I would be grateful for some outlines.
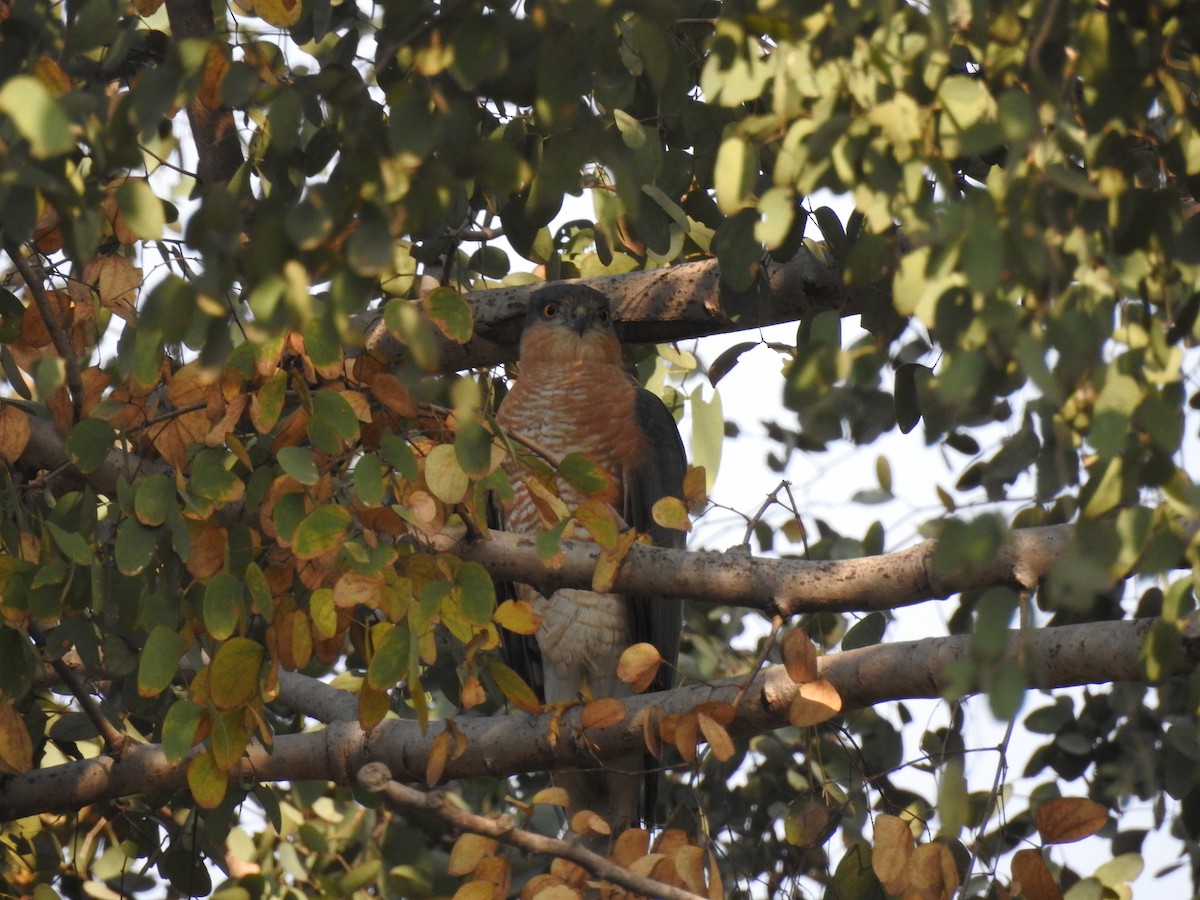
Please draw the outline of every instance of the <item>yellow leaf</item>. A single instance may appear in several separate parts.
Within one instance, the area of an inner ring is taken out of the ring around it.
[[[586,529],[592,540],[606,550],[614,548],[619,540],[619,524],[612,508],[606,504],[596,500],[585,500],[574,512],[575,520]]]
[[[646,690],[653,681],[663,661],[658,649],[651,643],[642,642],[630,646],[622,652],[617,668],[617,675],[619,679],[630,685],[634,693],[640,693]]]
[[[687,532],[691,531],[691,523],[689,519],[687,510],[682,501],[675,497],[665,496],[655,502],[652,508],[652,517],[655,523],[665,528]]]
[[[593,573],[592,588],[596,593],[606,594],[611,592],[624,560],[637,538],[637,531],[629,530],[620,534],[613,546],[602,550]]]
[[[516,634],[531,635],[536,632],[541,623],[541,617],[529,602],[524,600],[506,600],[498,606],[493,616],[495,623]]]
[[[629,828],[622,832],[615,841],[611,855],[614,860],[628,869],[637,860],[646,855],[649,849],[650,841],[650,833],[643,828]]]
[[[781,657],[787,672],[793,682],[801,684],[815,681],[818,677],[817,659],[815,646],[804,630],[800,628],[794,628],[785,633],[781,642]]]
[[[530,803],[537,804],[551,805],[565,807],[569,805],[569,797],[565,789],[558,787],[551,787],[540,790],[531,798]]]
[[[569,824],[571,831],[579,835],[596,834],[609,835],[612,831],[611,826],[601,816],[589,810],[581,810],[571,817]]]
[[[425,461],[425,479],[431,493],[443,502],[451,505],[461,502],[470,484],[469,477],[458,461],[454,446],[450,444],[440,444],[431,449]]]
[[[352,608],[360,604],[373,608],[377,607],[386,583],[386,577],[380,572],[365,574],[347,570],[338,580],[333,589],[333,600],[335,605],[342,608]]]
[[[1053,844],[1074,842],[1098,832],[1107,823],[1108,811],[1100,804],[1087,798],[1058,798],[1049,801],[1038,808],[1035,818],[1037,830],[1045,842]]]
[[[390,696],[386,690],[374,687],[364,680],[361,684],[358,697],[358,711],[359,725],[364,731],[369,731],[381,722],[390,709]]]
[[[826,678],[800,685],[789,710],[789,722],[796,727],[809,727],[828,720],[838,714],[842,707],[842,700],[833,686]]]
[[[613,698],[603,698],[586,704],[581,713],[581,723],[584,728],[605,728],[614,726],[625,720],[626,712],[624,705],[620,700]]]
[[[496,887],[492,882],[485,880],[473,880],[461,886],[454,894],[452,900],[491,900],[495,897]]]

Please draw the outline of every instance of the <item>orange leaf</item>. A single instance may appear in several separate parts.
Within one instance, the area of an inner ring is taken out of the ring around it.
[[[806,632],[800,628],[794,628],[785,633],[781,642],[781,657],[787,673],[793,682],[801,684],[815,681],[818,677],[817,657],[815,647]]]
[[[447,870],[450,875],[461,876],[471,874],[483,859],[492,855],[499,843],[494,839],[471,833],[463,833],[456,841],[451,851]]]
[[[1075,842],[1096,833],[1107,823],[1108,815],[1106,808],[1097,802],[1084,798],[1058,798],[1049,801],[1038,808],[1035,818],[1037,830],[1045,842],[1054,844]]]
[[[442,731],[434,739],[432,743],[426,769],[425,780],[428,787],[432,788],[440,781],[450,751],[450,734],[446,731]]]
[[[628,869],[636,860],[644,856],[649,851],[650,837],[649,832],[641,828],[629,828],[622,832],[617,838],[614,844],[611,855],[614,860]]]
[[[825,679],[818,680],[800,685],[789,710],[789,722],[796,727],[809,727],[831,719],[842,710],[842,701],[832,683]]]
[[[696,761],[696,749],[699,738],[699,723],[696,715],[678,717],[674,730],[674,743],[686,763],[690,765]]]
[[[576,834],[585,835],[593,833],[607,835],[612,833],[611,826],[601,816],[589,810],[580,810],[571,817],[569,827]]]
[[[696,713],[700,731],[718,759],[724,763],[734,756],[735,749],[732,740],[724,727],[713,719],[703,713]]]
[[[558,787],[551,787],[540,790],[531,798],[530,803],[535,804],[553,805],[558,806],[565,807],[569,805],[569,797],[565,789]]]
[[[620,700],[613,698],[605,698],[585,704],[581,713],[581,723],[584,728],[605,728],[614,726],[625,720],[626,712],[624,705]]]
[[[631,685],[633,693],[640,693],[646,690],[653,681],[663,661],[658,649],[651,643],[642,642],[630,646],[623,651],[619,660],[616,674],[620,680]]]

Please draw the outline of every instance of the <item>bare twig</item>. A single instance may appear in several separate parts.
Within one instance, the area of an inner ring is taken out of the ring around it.
[[[382,794],[391,806],[418,809],[432,813],[458,830],[488,837],[525,851],[558,857],[576,864],[598,877],[642,895],[670,900],[707,900],[700,895],[632,872],[589,850],[579,844],[535,834],[518,828],[511,816],[505,815],[495,818],[488,818],[468,812],[446,802],[442,794],[422,792],[394,781],[386,765],[376,762],[364,766],[358,773],[358,782],[369,791]]]
[[[4,242],[4,250],[12,260],[27,288],[45,324],[57,352],[64,362],[68,387],[71,398],[75,422],[82,418],[83,387],[80,368],[67,336],[44,289],[42,279],[35,273],[16,242],[6,238]]]
[[[96,728],[104,743],[107,753],[115,759],[119,759],[129,747],[129,737],[115,726],[103,712],[95,697],[89,692],[69,665],[46,648],[45,636],[38,624],[30,619],[28,626],[30,636],[58,677],[76,699],[84,713]]]
[[[784,621],[782,616],[777,615],[772,618],[771,629],[763,645],[763,649],[751,671],[745,676],[745,680],[734,700],[732,705],[735,709],[740,706],[750,686],[755,680],[765,664],[768,657],[777,640]]]

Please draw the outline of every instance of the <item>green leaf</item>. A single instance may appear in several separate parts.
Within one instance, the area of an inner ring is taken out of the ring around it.
[[[80,472],[87,474],[94,472],[105,460],[114,447],[116,432],[108,423],[100,419],[88,418],[77,423],[68,435],[65,444],[65,448],[71,461]]]
[[[285,473],[301,484],[308,486],[315,485],[321,478],[315,462],[312,451],[307,448],[294,446],[281,448],[276,455],[281,467]]]
[[[454,585],[460,597],[463,613],[469,621],[482,626],[490,622],[496,603],[496,596],[494,582],[485,568],[478,563],[469,561],[463,563],[455,574]]]
[[[150,563],[154,557],[161,532],[161,528],[148,528],[134,519],[125,519],[119,526],[114,546],[114,555],[119,571],[125,576],[135,576],[141,573]]]
[[[16,295],[6,289],[0,288],[0,343],[10,343],[18,338],[21,332],[21,325],[25,310],[24,306]]]
[[[47,521],[45,525],[55,543],[71,561],[80,566],[90,566],[93,560],[91,548],[87,540],[80,534],[68,531],[51,521]]]
[[[259,681],[264,652],[263,645],[247,638],[233,637],[219,647],[210,664],[209,691],[213,703],[218,709],[227,710],[246,705],[260,693]]]
[[[156,240],[161,239],[165,225],[165,216],[162,201],[158,198],[145,180],[131,177],[118,187],[116,195],[118,205],[126,224],[136,236],[145,240]]]
[[[704,400],[701,387],[696,387],[688,397],[693,417],[693,425],[691,438],[692,448],[692,465],[704,468],[706,476],[706,491],[711,493],[720,463],[724,438],[724,421],[720,394],[714,389],[710,400]]]
[[[449,287],[438,287],[424,296],[422,303],[426,313],[434,324],[447,338],[463,345],[472,339],[474,327],[474,317],[470,306],[458,292]]]
[[[134,512],[136,517],[143,525],[152,526],[162,525],[166,520],[169,512],[176,502],[177,494],[173,481],[165,475],[151,475],[135,480],[134,485]]]
[[[389,690],[407,677],[409,662],[411,638],[408,629],[402,625],[390,627],[376,646],[367,669],[367,681],[379,690]]]
[[[589,497],[601,493],[609,488],[611,484],[609,477],[601,467],[587,457],[577,453],[570,453],[563,458],[558,469],[558,474],[579,491]]]
[[[313,397],[313,419],[321,419],[326,421],[333,432],[340,439],[347,442],[357,439],[359,435],[359,423],[354,410],[341,392],[331,389],[316,391]]]
[[[162,746],[164,754],[171,763],[178,763],[183,759],[195,744],[198,730],[200,726],[203,711],[201,707],[186,698],[174,702],[168,710],[163,722],[162,737]]]
[[[38,79],[29,75],[17,75],[7,79],[0,91],[0,112],[7,114],[20,134],[29,142],[32,156],[43,159],[75,150],[75,143],[70,123],[61,105]]]
[[[372,452],[363,455],[355,465],[353,476],[354,493],[367,506],[378,506],[382,501],[385,494],[385,486],[383,476],[383,468],[378,453]]]
[[[491,465],[492,434],[475,418],[468,418],[459,425],[454,442],[455,455],[462,469],[471,476],[479,477],[484,475]]]
[[[203,609],[203,615],[205,626],[211,636],[218,640],[225,640],[234,634],[240,618],[243,614],[243,585],[233,575],[226,573],[219,573],[211,579],[205,589]]]
[[[336,549],[347,538],[352,519],[349,509],[338,505],[326,505],[316,509],[300,522],[292,539],[293,551],[299,559],[311,559]]]
[[[849,650],[876,645],[881,641],[887,625],[887,619],[881,612],[875,611],[865,616],[848,629],[842,639],[842,650]]]
[[[183,641],[178,633],[163,626],[156,626],[150,633],[140,654],[137,681],[138,696],[151,697],[156,696],[168,687],[175,675],[183,649]]]
[[[206,448],[199,451],[193,460],[188,480],[188,490],[196,496],[219,503],[233,503],[243,498],[245,491],[245,484],[227,468],[227,464],[237,459],[222,449]]]

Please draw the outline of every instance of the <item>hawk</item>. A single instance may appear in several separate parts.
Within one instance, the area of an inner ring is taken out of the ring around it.
[[[660,399],[640,386],[624,366],[608,298],[583,284],[557,283],[541,288],[532,295],[520,343],[519,375],[498,409],[497,420],[505,432],[519,435],[559,459],[571,453],[582,454],[602,469],[611,483],[601,496],[627,524],[662,546],[683,547],[684,533],[656,525],[650,513],[655,502],[667,495],[682,499],[687,462],[675,419]],[[547,598],[528,585],[516,585],[516,596],[529,601],[543,618],[533,637],[505,633],[508,661],[548,703],[630,695],[630,687],[615,676],[619,657],[630,644],[653,643],[664,660],[650,691],[670,688],[679,649],[682,611],[680,600],[598,593],[562,588]],[[571,812],[589,808],[619,829],[641,820],[653,823],[656,776],[645,775],[645,794],[639,791],[647,760],[640,754],[599,764],[595,769],[562,773],[555,780],[571,797]],[[502,508],[504,530],[530,534],[547,527],[527,485],[535,475],[512,459],[506,465],[513,487],[513,499]],[[586,498],[559,478],[557,487],[568,508],[573,508]]]

